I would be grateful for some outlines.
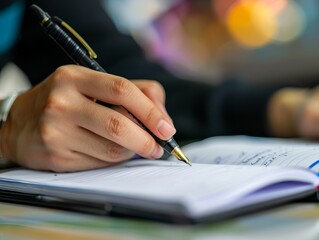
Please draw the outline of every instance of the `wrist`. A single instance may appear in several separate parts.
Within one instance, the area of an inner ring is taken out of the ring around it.
[[[5,123],[7,119],[11,108],[14,102],[19,94],[19,92],[14,92],[12,93],[2,100],[1,99],[0,108],[0,129],[1,129],[3,124]]]
[[[268,105],[268,119],[269,127],[271,135],[278,137],[294,137],[298,136],[297,120],[300,109],[308,97],[310,90],[303,88],[284,88],[275,93],[271,98]]]
[[[0,168],[9,164],[9,159],[8,161],[7,154],[8,150],[6,147],[6,138],[5,133],[9,131],[6,130],[6,124],[5,124],[9,116],[10,111],[13,104],[19,94],[18,92],[13,92],[13,93],[9,95],[5,98],[1,100],[0,101]]]

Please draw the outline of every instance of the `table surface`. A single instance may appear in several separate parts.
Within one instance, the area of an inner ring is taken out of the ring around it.
[[[231,239],[260,240],[267,239],[278,240],[287,239],[291,240],[298,239],[308,240],[319,239],[319,204],[308,203],[291,205],[278,208],[239,218],[218,223],[205,224],[189,226],[174,225],[142,220],[119,218],[104,217],[51,209],[3,203],[0,203],[0,239],[4,240],[30,239],[34,240],[41,239],[51,240],[62,239],[74,239],[78,240],[87,239],[175,239],[213,239],[226,240]]]

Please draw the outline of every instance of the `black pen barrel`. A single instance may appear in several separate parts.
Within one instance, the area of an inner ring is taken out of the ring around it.
[[[105,71],[95,60],[90,58],[86,50],[80,47],[78,43],[67,34],[59,25],[54,22],[50,20],[49,20],[42,24],[48,35],[61,47],[61,49],[77,64],[89,68],[96,71],[105,72]]]

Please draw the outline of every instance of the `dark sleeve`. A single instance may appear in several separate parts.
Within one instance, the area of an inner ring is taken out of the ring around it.
[[[261,87],[232,80],[223,83],[217,86],[192,82],[177,78],[168,72],[159,65],[146,59],[140,47],[129,37],[118,32],[105,12],[100,2],[96,0],[85,0],[81,1],[71,0],[66,1],[58,0],[52,1],[40,0],[27,2],[36,3],[50,14],[61,17],[78,31],[88,42],[97,53],[99,62],[109,73],[116,74],[131,79],[153,79],[158,81],[164,86],[167,96],[167,109],[173,119],[178,132],[175,138],[184,140],[199,139],[215,135],[234,134],[267,135],[266,110],[268,99],[278,87],[274,86]],[[26,10],[23,28],[15,53],[15,61],[26,73],[34,85],[43,80],[60,65],[71,63],[61,50],[43,32],[34,17]]]

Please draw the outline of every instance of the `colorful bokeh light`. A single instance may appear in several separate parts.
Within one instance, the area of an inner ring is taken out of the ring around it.
[[[278,17],[278,21],[279,29],[275,37],[275,40],[283,43],[292,41],[299,37],[303,32],[305,30],[306,24],[306,16],[302,8],[296,3],[292,1],[290,1],[286,6]]]
[[[288,3],[288,0],[259,0],[264,3],[269,7],[270,7],[272,11],[276,14],[280,14],[283,9],[285,8]]]
[[[306,19],[304,11],[294,0],[213,0],[212,4],[215,13],[220,21],[224,22],[230,34],[237,43],[247,48],[258,48],[270,43],[277,42],[283,43],[292,41],[298,38],[303,32],[305,28],[307,19]]]
[[[262,46],[266,44],[273,39],[276,34],[278,24],[274,15],[270,8],[264,3],[260,1],[248,0],[246,1],[242,1],[235,4],[229,12],[226,20],[228,28],[231,34],[237,42],[244,46],[253,48]]]

